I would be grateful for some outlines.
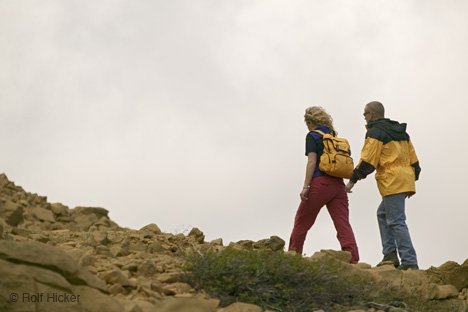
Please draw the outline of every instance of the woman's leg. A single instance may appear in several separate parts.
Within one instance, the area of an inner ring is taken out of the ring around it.
[[[342,183],[337,184],[339,185],[333,186],[336,188],[337,192],[335,197],[327,203],[327,208],[334,224],[335,228],[337,232],[337,237],[341,245],[341,249],[347,251],[351,252],[352,258],[350,263],[357,263],[359,260],[359,254],[353,230],[349,222],[349,214],[348,199],[345,187]]]
[[[320,210],[329,200],[333,194],[324,178],[326,177],[315,177],[312,181],[308,200],[301,202],[298,209],[295,217],[294,226],[290,237],[289,248],[290,252],[292,250],[302,254],[304,242],[308,231],[312,226],[314,224]]]

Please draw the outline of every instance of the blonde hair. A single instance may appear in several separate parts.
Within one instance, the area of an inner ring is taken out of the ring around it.
[[[333,125],[333,120],[332,118],[322,107],[318,106],[311,106],[313,107],[308,107],[305,111],[305,113],[304,118],[306,123],[311,123],[318,126],[319,125],[323,125],[327,126],[331,130],[336,133],[336,131]]]

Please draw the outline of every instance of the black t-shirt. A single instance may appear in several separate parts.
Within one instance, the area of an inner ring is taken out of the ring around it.
[[[327,176],[327,174],[320,171],[319,168],[320,162],[320,158],[323,153],[324,148],[323,143],[322,137],[318,132],[310,131],[306,137],[306,142],[305,155],[308,156],[308,153],[313,152],[317,154],[317,159],[316,166],[313,177],[320,176]],[[320,125],[313,130],[319,130],[325,133],[331,133],[331,131],[328,127]]]
[[[317,158],[316,165],[314,172],[313,177],[325,175],[324,173],[319,170],[320,160],[320,158],[323,153],[323,144],[322,139],[320,134],[311,131],[307,134],[306,139],[306,146],[305,155],[308,156],[308,154],[312,152],[317,154]]]

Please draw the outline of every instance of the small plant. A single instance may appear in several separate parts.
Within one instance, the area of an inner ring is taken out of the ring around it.
[[[342,274],[345,267],[337,262],[324,263],[311,261],[298,255],[262,250],[239,250],[229,247],[219,252],[211,251],[189,255],[185,266],[187,282],[198,290],[203,290],[211,296],[219,298],[223,307],[237,301],[256,304],[264,308],[277,311],[304,312],[311,311],[315,308],[320,308],[329,311],[347,311],[351,307],[365,306],[366,302],[385,299],[385,302],[402,300],[403,296],[400,292],[387,286],[378,285],[372,280],[365,280],[359,277]]]

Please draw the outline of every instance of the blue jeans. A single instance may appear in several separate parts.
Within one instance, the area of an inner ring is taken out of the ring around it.
[[[384,256],[393,251],[398,251],[402,265],[417,265],[417,258],[415,250],[414,250],[406,222],[405,205],[406,193],[401,193],[385,196],[383,197],[382,201],[377,210],[377,215],[381,238]]]

